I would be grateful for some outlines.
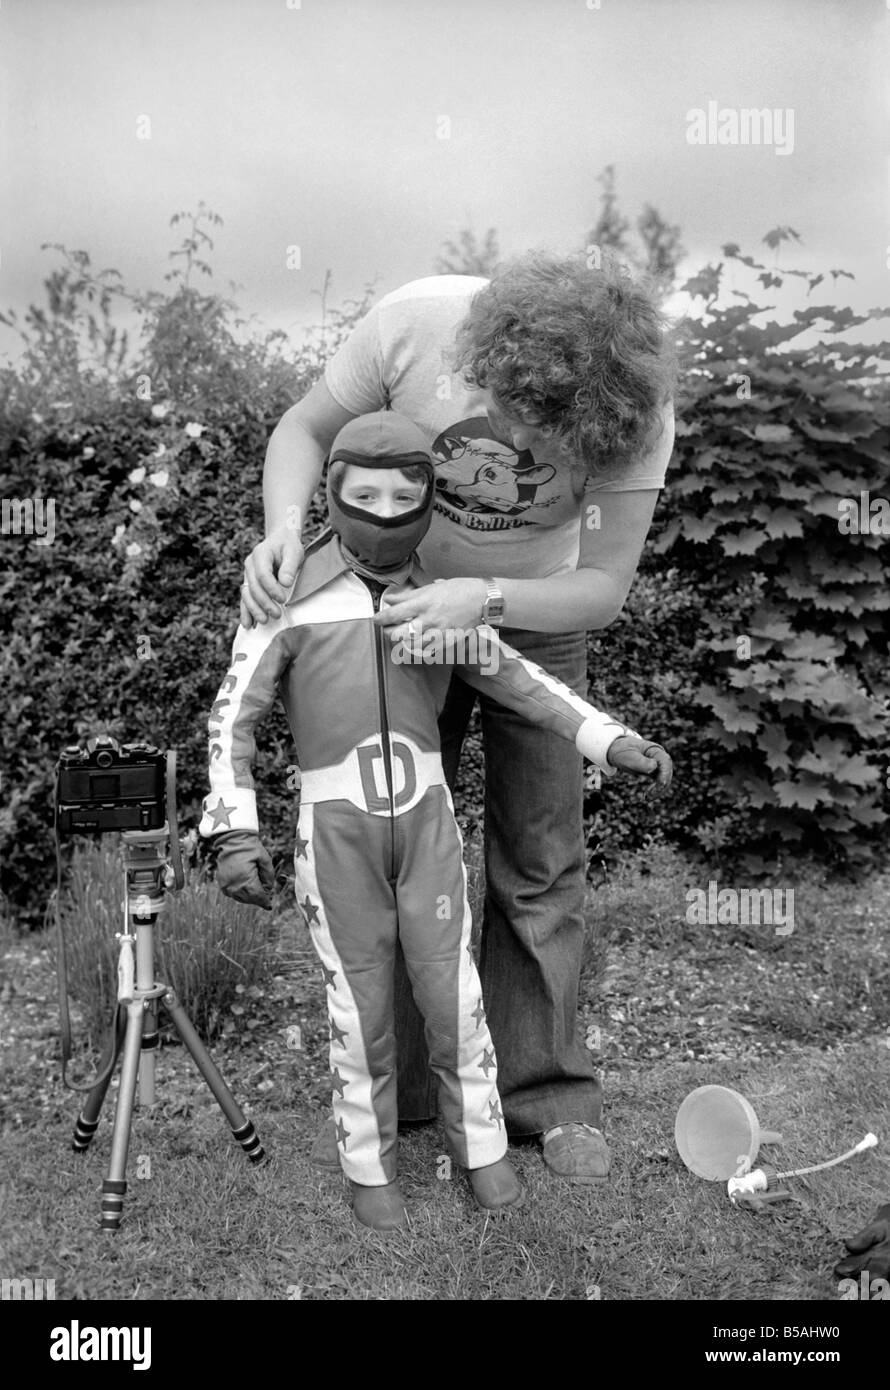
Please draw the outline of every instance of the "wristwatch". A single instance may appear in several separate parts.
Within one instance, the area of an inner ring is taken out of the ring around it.
[[[502,592],[493,579],[486,579],[487,589],[487,595],[483,604],[481,621],[493,627],[498,627],[503,623],[505,611],[505,600]]]

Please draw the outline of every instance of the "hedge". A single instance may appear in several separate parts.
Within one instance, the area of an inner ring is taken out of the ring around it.
[[[860,865],[879,852],[887,812],[887,531],[849,534],[837,512],[842,499],[890,495],[887,394],[873,364],[882,349],[845,343],[838,334],[869,319],[827,306],[801,309],[790,323],[758,322],[765,310],[752,302],[719,307],[720,265],[687,283],[704,308],[682,327],[684,372],[675,458],[635,586],[617,623],[589,639],[592,698],[666,742],[677,760],[676,792],[669,801],[645,804],[634,786],[591,788],[587,805],[593,840],[606,855],[657,832],[692,849],[762,868],[777,849],[815,849],[839,867]],[[206,786],[206,717],[229,658],[244,556],[262,534],[261,479],[266,440],[281,412],[304,392],[368,301],[345,306],[294,355],[280,335],[245,338],[231,304],[183,285],[144,304],[147,342],[122,365],[122,347],[100,314],[101,296],[84,253],[76,253],[52,289],[50,312],[27,322],[29,350],[22,362],[1,372],[0,497],[54,499],[56,537],[50,546],[26,534],[2,534],[0,662],[4,691],[0,756],[0,885],[14,914],[33,926],[52,885],[52,769],[60,749],[75,736],[101,732],[178,748],[182,824],[196,824]],[[280,710],[261,730],[256,771],[261,823],[283,878],[289,870],[297,808],[286,776],[294,755]],[[480,816],[478,745],[457,806],[465,823]],[[824,340],[797,347],[794,340],[818,323]],[[84,356],[94,322],[92,367]]]

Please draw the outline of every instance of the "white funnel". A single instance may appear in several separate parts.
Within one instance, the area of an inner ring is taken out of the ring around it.
[[[719,1085],[706,1085],[691,1092],[683,1102],[678,1112],[675,1125],[675,1140],[682,1160],[693,1173],[706,1180],[725,1182],[748,1171],[754,1164],[762,1144],[781,1143],[781,1134],[761,1129],[756,1113],[747,1099],[735,1090]]]

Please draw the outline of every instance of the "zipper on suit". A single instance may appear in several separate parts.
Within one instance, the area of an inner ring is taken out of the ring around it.
[[[384,771],[389,801],[390,833],[390,879],[395,878],[396,871],[394,795],[394,782],[391,756],[390,733],[385,672],[386,653],[384,644],[386,640],[384,630],[380,627],[375,627],[375,649]],[[380,612],[382,594],[385,587],[373,582],[374,586],[371,590],[373,609],[375,614]]]

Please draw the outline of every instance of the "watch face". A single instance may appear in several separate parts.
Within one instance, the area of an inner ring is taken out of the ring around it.
[[[502,597],[492,597],[486,599],[484,610],[485,620],[489,622],[498,621],[502,619],[504,612],[504,601]]]

